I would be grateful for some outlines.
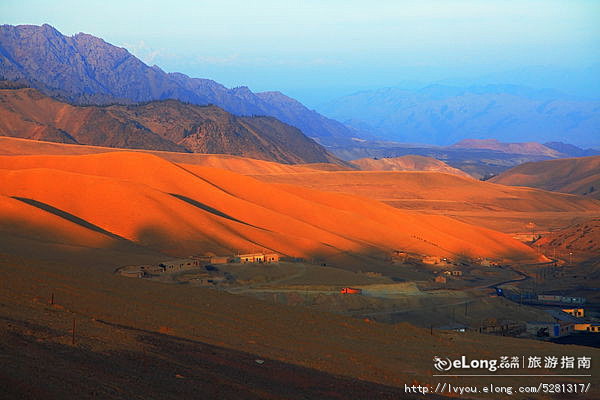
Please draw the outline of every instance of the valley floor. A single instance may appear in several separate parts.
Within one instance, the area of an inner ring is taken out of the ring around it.
[[[11,390],[3,394],[8,398],[85,398],[274,398],[345,398],[349,392],[357,399],[411,398],[403,392],[404,384],[425,383],[435,385],[440,379],[432,376],[432,360],[435,355],[466,355],[470,358],[533,354],[600,357],[600,350],[468,333],[430,331],[403,323],[392,325],[346,317],[296,306],[271,304],[248,297],[207,289],[157,283],[114,275],[110,254],[99,254],[94,264],[83,265],[76,254],[64,255],[69,262],[48,262],[3,254],[0,258],[0,279],[11,284],[0,286],[0,343],[3,360],[0,369],[0,382]],[[447,377],[447,381],[457,384],[486,384],[481,378],[461,378]],[[513,378],[512,385],[531,383],[529,378]],[[593,387],[597,387],[597,377],[592,377]]]

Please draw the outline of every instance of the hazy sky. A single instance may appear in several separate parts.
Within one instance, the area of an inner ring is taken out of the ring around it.
[[[310,0],[306,1],[264,0],[158,1],[0,0],[0,22],[11,24],[51,24],[67,36],[82,31],[99,36],[113,44],[125,47],[148,64],[157,64],[165,70],[183,72],[195,77],[212,78],[230,87],[245,85],[256,91],[280,90],[312,105],[335,96],[367,88],[428,83],[436,81],[470,83],[501,82],[551,87],[592,95],[600,86],[600,1],[555,0],[479,0],[448,1],[436,0],[399,1]]]

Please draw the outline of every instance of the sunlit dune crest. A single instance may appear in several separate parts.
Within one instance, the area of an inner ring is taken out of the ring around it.
[[[156,155],[171,162],[208,166],[230,170],[243,174],[253,175],[304,172],[323,169],[346,170],[351,168],[335,164],[319,163],[315,164],[293,165],[232,155],[222,154],[185,153],[161,151],[124,149],[95,146],[78,145],[49,142],[0,136],[0,155],[80,155],[122,151],[147,153]]]

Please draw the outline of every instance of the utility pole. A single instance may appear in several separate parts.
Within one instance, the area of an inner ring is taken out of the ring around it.
[[[76,321],[74,317],[73,319],[72,332],[72,345],[75,345],[76,326]]]

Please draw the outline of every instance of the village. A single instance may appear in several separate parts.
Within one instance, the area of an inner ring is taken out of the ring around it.
[[[218,267],[249,264],[268,265],[284,263],[307,263],[324,267],[328,265],[322,260],[306,260],[299,258],[286,257],[274,252],[256,252],[254,253],[243,253],[227,256],[208,255],[192,256],[185,258],[168,260],[155,264],[127,266],[118,269],[116,273],[127,277],[166,280],[161,278],[180,274],[191,276],[190,271],[195,272],[190,280],[197,284],[207,286],[214,286],[233,283],[232,276]],[[463,286],[470,286],[468,276],[473,264],[486,267],[499,267],[500,264],[488,259],[467,260],[455,261],[448,258],[436,256],[425,256],[395,250],[387,259],[390,264],[406,266],[401,272],[407,275],[398,279],[423,281],[423,285],[430,289],[443,288],[453,288],[457,289]],[[369,271],[363,273],[369,277],[382,277],[381,273]],[[341,293],[356,293],[351,290],[341,291]],[[416,272],[417,276],[412,276],[411,271]]]
[[[556,340],[580,333],[587,334],[600,333],[600,320],[594,312],[586,313],[584,306],[586,299],[582,297],[560,296],[547,294],[525,295],[510,285],[525,279],[498,261],[483,258],[475,259],[426,256],[395,250],[386,260],[391,266],[398,267],[392,276],[377,271],[362,271],[352,272],[336,268],[320,260],[309,260],[287,257],[274,252],[241,253],[229,256],[205,255],[169,260],[152,265],[129,266],[118,269],[116,273],[127,277],[147,279],[165,283],[189,285],[223,290],[233,294],[253,296],[266,301],[309,307],[385,323],[395,323],[407,320],[439,332],[450,331],[468,334],[472,332],[495,335],[532,338],[540,340]]]
[[[281,259],[280,255],[276,253],[270,253],[258,252],[256,253],[240,254],[233,256],[194,256],[187,258],[168,260],[152,265],[144,265],[128,266],[120,268],[116,271],[122,276],[140,278],[155,279],[191,271],[195,271],[191,279],[196,285],[213,286],[232,281],[231,275],[222,272],[217,266],[221,265],[238,264],[266,264],[279,263]]]

